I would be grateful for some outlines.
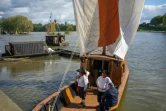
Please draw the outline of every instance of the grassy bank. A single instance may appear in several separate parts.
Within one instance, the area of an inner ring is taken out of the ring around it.
[[[148,27],[145,26],[143,27],[139,27],[138,30],[140,32],[166,32],[166,27],[152,27],[146,26]]]

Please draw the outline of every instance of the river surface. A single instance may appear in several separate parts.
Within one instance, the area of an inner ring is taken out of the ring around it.
[[[130,73],[126,88],[119,107],[117,111],[166,111],[166,34],[162,33],[156,33],[138,32],[128,52],[128,57],[127,57]],[[31,110],[42,100],[57,90],[61,81],[62,77],[65,72],[67,67],[70,66],[64,84],[68,84],[68,82],[75,79],[76,68],[79,68],[79,59],[73,59],[70,65],[70,58],[61,57],[57,55],[53,56],[38,57],[12,62],[0,62],[0,89],[19,106],[22,110],[27,111]],[[45,38],[45,33],[39,32],[34,32],[29,35],[1,35],[0,42],[0,50],[4,53],[4,45],[9,42],[24,41],[36,41],[41,40]],[[71,44],[67,47],[62,47],[70,50],[75,50],[77,40],[77,36],[75,32],[71,32],[73,33],[65,38]],[[76,49],[78,52],[78,45]]]

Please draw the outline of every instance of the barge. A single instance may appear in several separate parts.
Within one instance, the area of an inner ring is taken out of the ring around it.
[[[2,57],[5,58],[13,58],[28,57],[41,56],[48,55],[50,54],[48,50],[48,48],[46,44],[44,43],[46,42],[40,41],[28,41],[26,42],[10,42],[9,45],[5,45],[5,54],[2,54]]]

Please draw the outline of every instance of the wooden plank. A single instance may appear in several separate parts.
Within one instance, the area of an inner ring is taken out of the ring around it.
[[[82,107],[82,105],[80,105],[81,101],[81,98],[77,96],[75,97],[73,102],[69,105],[68,106],[63,108],[61,111],[96,111],[98,104],[97,100],[97,96],[95,92],[93,91],[98,89],[93,89],[95,90],[89,91],[88,90],[87,95],[85,100],[86,106],[87,107]]]

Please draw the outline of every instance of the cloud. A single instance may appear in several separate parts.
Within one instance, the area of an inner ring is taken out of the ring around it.
[[[72,23],[74,23],[74,14],[72,0],[1,0],[0,7],[0,17],[4,17],[5,18],[10,17],[16,15],[22,15],[28,17],[28,19],[32,20],[34,24],[35,23],[42,23],[44,24],[49,22],[50,20],[50,14],[52,11],[52,22],[55,18],[56,19],[58,23],[63,23],[66,21]],[[166,4],[161,4],[163,5],[145,5],[144,8],[141,20],[141,22],[148,22],[154,17],[158,15],[164,15],[162,14],[166,13]]]
[[[4,14],[4,12],[0,12],[0,15]]]
[[[12,10],[12,12],[20,14],[23,13],[28,13],[29,12],[29,8],[27,7],[21,7],[19,8],[14,8],[10,9]]]
[[[11,0],[1,0],[0,5],[0,11],[6,11],[10,6],[11,8]]]
[[[0,6],[0,16],[1,16],[5,18],[10,17],[16,15],[22,15],[27,17],[35,23],[42,23],[44,24],[49,22],[50,20],[50,14],[52,11],[52,22],[55,18],[57,21],[58,22],[63,22],[68,21],[66,22],[74,23],[74,14],[73,9],[72,0],[34,0],[2,0]]]
[[[166,12],[166,4],[161,4],[163,5],[145,5],[143,11],[142,15],[141,22],[150,22],[151,19],[156,16],[160,15],[164,15]]]

